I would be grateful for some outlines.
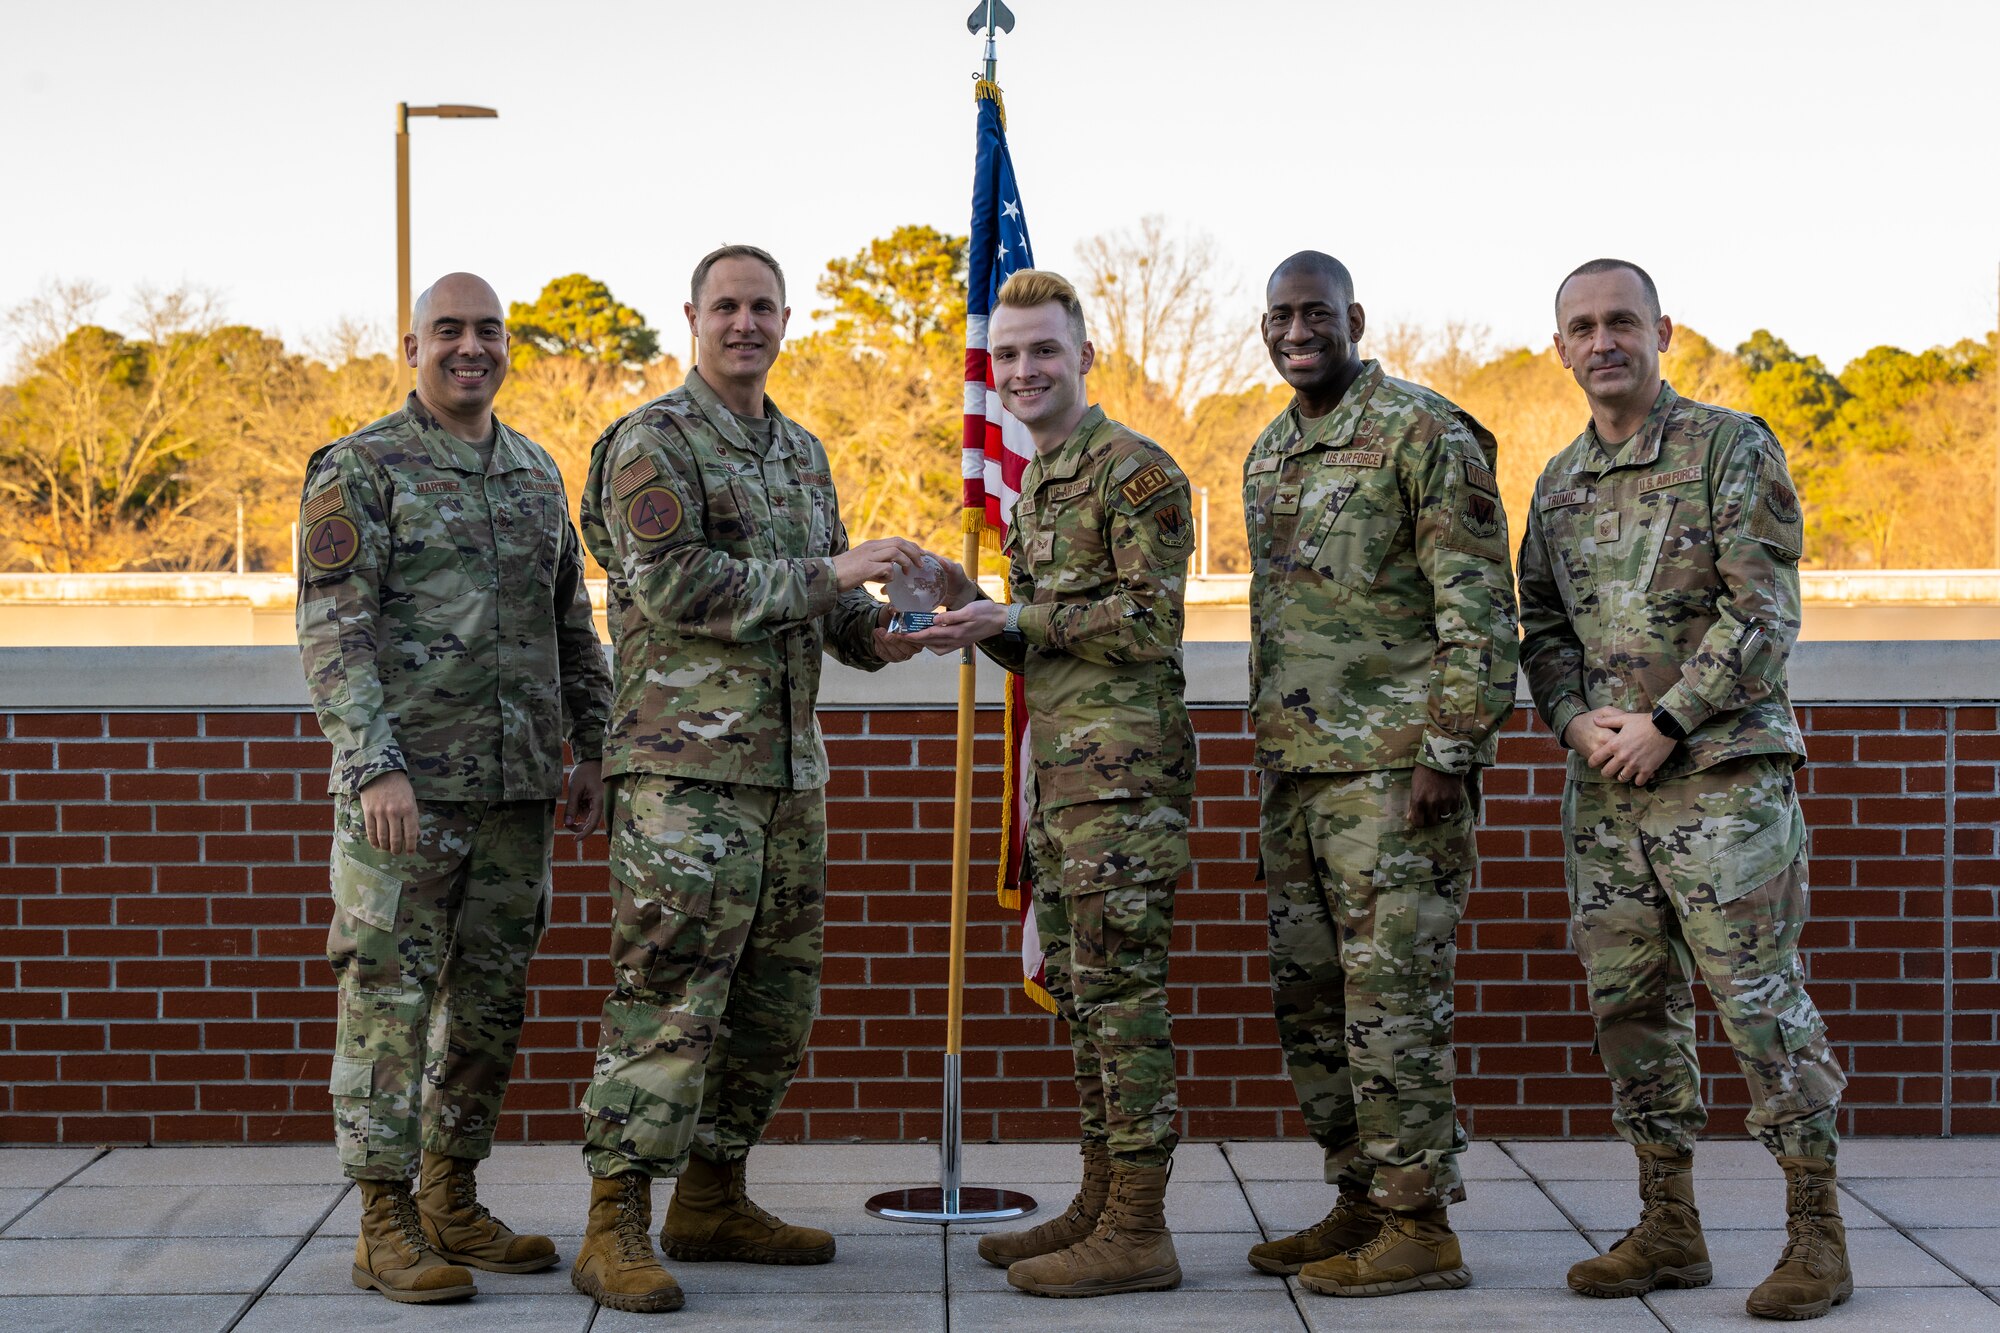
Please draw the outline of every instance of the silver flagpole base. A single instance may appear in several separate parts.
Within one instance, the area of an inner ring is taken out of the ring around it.
[[[948,1192],[937,1186],[926,1186],[885,1191],[870,1198],[865,1205],[867,1213],[881,1218],[903,1222],[941,1224],[1001,1221],[1023,1217],[1035,1211],[1038,1205],[1031,1196],[1019,1192],[985,1187],[967,1186]]]
[[[962,1133],[960,1056],[948,1053],[944,1058],[944,1108],[939,1185],[888,1190],[871,1197],[864,1206],[869,1214],[889,1220],[936,1224],[1001,1221],[1022,1217],[1035,1211],[1038,1205],[1031,1196],[1015,1191],[960,1185]]]

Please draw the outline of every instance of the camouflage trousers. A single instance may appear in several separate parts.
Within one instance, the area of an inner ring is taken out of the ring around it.
[[[1176,797],[1075,804],[1037,812],[1027,831],[1026,846],[1048,989],[1070,1031],[1084,1142],[1104,1142],[1115,1160],[1146,1167],[1166,1165],[1178,1141],[1175,1063],[1166,988],[1176,883],[1188,864],[1189,799]]]
[[[1468,1143],[1455,1114],[1453,1049],[1455,934],[1476,864],[1471,808],[1432,828],[1407,825],[1412,777],[1408,769],[1345,774],[1262,774],[1261,855],[1269,892],[1270,970],[1277,1029],[1308,1129],[1325,1152],[1325,1180],[1366,1186],[1373,1201],[1392,1210],[1413,1211],[1464,1199],[1457,1159]]]
[[[1690,1149],[1707,1120],[1700,1094],[1691,980],[1698,973],[1705,983],[1750,1089],[1749,1130],[1774,1154],[1833,1159],[1837,1148],[1836,1110],[1845,1079],[1829,1047],[1824,1024],[1808,994],[1798,944],[1807,914],[1805,834],[1788,757],[1752,755],[1646,788],[1611,782],[1569,782],[1563,798],[1566,874],[1572,906],[1571,937],[1586,970],[1598,1051],[1614,1086],[1614,1124],[1625,1140]]]
[[[335,909],[326,951],[338,981],[337,1036],[330,1081],[337,1146],[345,1174],[356,1179],[404,1180],[416,1174],[421,1148],[462,1159],[488,1156],[524,1018],[527,968],[547,922],[554,805],[550,802],[420,802],[417,849],[395,856],[368,846],[358,798],[337,800],[330,877]]]
[[[592,1176],[607,1177],[637,1169],[657,1178],[678,1175],[691,1149],[718,1163],[745,1157],[774,1116],[801,1062],[815,1016],[823,949],[826,825],[823,793],[629,773],[616,779],[610,810],[613,990],[603,1007],[594,1078],[584,1099],[586,1164]]]

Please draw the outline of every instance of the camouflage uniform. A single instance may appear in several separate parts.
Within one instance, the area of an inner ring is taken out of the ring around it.
[[[1183,603],[1192,529],[1188,482],[1165,451],[1091,408],[1060,448],[1029,462],[1007,540],[1012,600],[1020,605],[1019,632],[985,641],[988,656],[1025,678],[1034,791],[1026,848],[1049,990],[1070,1030],[1085,1143],[1106,1143],[1114,1161],[1144,1168],[1166,1165],[1177,1143],[1175,1073],[1166,985],[1175,886],[1185,868],[1195,746],[1183,698]]]
[[[691,1146],[716,1163],[745,1157],[777,1110],[806,1046],[817,1002],[824,909],[826,755],[815,714],[822,650],[871,671],[878,603],[862,591],[840,592],[831,559],[848,549],[827,458],[820,442],[765,400],[766,425],[738,420],[694,370],[684,385],[615,422],[594,445],[581,511],[585,541],[608,573],[615,689],[604,771],[615,780],[611,824],[614,990],[605,1002],[594,1079],[584,1099],[586,1165],[599,1178],[637,1169],[658,1177],[677,1175]]]
[[[461,1159],[488,1155],[524,1013],[527,966],[546,922],[553,806],[562,786],[561,746],[565,733],[578,762],[599,757],[610,688],[559,475],[547,453],[498,422],[488,456],[444,431],[412,395],[402,410],[318,451],[309,463],[302,507],[297,637],[320,725],[335,749],[329,789],[337,797],[330,883],[337,908],[326,947],[339,981],[338,1037],[330,1084],[342,1165],[353,1178],[402,1181],[414,1173],[420,1147]],[[419,844],[395,856],[366,843],[358,792],[373,778],[405,771],[419,800]]]
[[[1477,767],[1493,762],[1498,729],[1512,708],[1517,646],[1504,517],[1492,471],[1493,439],[1475,420],[1430,390],[1388,377],[1371,360],[1331,413],[1308,421],[1292,405],[1261,434],[1246,459],[1244,500],[1252,565],[1251,708],[1262,780],[1261,858],[1269,888],[1271,977],[1277,1026],[1309,1130],[1325,1149],[1327,1182],[1366,1186],[1377,1204],[1411,1213],[1464,1197],[1455,1159],[1467,1143],[1453,1112],[1451,1039],[1456,928],[1476,866],[1473,804],[1429,829],[1407,826],[1413,765],[1469,777],[1475,799]]]
[[[1616,1126],[1628,1141],[1690,1151],[1703,1124],[1690,985],[1697,971],[1707,984],[1752,1092],[1751,1130],[1774,1154],[1834,1159],[1837,1098],[1844,1081],[1805,985],[1797,944],[1806,914],[1805,832],[1791,776],[1805,749],[1786,694],[1785,664],[1799,629],[1802,518],[1782,449],[1761,419],[1681,398],[1665,385],[1643,427],[1622,445],[1602,442],[1593,425],[1548,463],[1538,483],[1520,559],[1524,660],[1538,711],[1559,737],[1578,714],[1606,705],[1633,712],[1665,707],[1687,734],[1647,787],[1611,781],[1572,752],[1562,806],[1573,937],[1587,971],[1600,1052],[1614,1084]]]

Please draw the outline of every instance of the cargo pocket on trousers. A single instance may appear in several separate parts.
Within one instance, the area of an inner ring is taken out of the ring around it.
[[[1777,1013],[1777,1021],[1782,1044],[1787,1052],[1795,1054],[1811,1046],[1826,1035],[1826,1025],[1809,995],[1800,992],[1789,1006]]]
[[[379,930],[388,931],[394,929],[403,885],[399,878],[356,859],[336,841],[332,852],[330,868],[331,892],[337,907],[360,922]]]
[[[370,1119],[370,1101],[373,1090],[373,1065],[371,1061],[336,1057],[332,1062],[328,1087],[332,1102],[337,1150],[342,1165],[365,1165],[367,1161]]]
[[[1110,967],[1121,950],[1163,948],[1171,928],[1171,893],[1188,863],[1185,837],[1160,837],[1139,833],[1079,841],[1063,849],[1059,878],[1073,930],[1072,959],[1077,971]],[[1079,991],[1086,984],[1080,974]]]
[[[1804,850],[1805,828],[1801,810],[1795,801],[1777,820],[1741,841],[1714,854],[1703,876],[1713,882],[1716,904],[1723,905],[1741,899],[1785,873]]]

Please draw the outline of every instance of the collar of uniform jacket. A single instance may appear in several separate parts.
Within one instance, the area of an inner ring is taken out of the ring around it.
[[[470,475],[498,476],[514,470],[532,470],[540,477],[544,471],[517,435],[495,417],[493,447],[489,461],[483,465],[475,448],[450,433],[423,406],[413,390],[404,405],[409,418],[418,428],[420,441],[434,464]]]
[[[732,446],[751,458],[760,460],[785,456],[798,447],[793,436],[798,429],[780,410],[767,394],[763,400],[764,413],[773,423],[771,446],[768,454],[746,435],[738,424],[734,413],[719,397],[700,375],[698,367],[691,367],[685,378],[684,384],[706,421]]]
[[[1665,427],[1679,396],[1663,378],[1660,391],[1644,423],[1614,454],[1598,434],[1594,418],[1587,426],[1591,447],[1584,462],[1585,470],[1595,475],[1626,467],[1649,466],[1658,459]]]
[[[1373,393],[1386,376],[1377,360],[1363,360],[1361,373],[1345,392],[1334,410],[1316,420],[1308,421],[1299,414],[1296,399],[1288,408],[1294,423],[1293,439],[1282,451],[1288,455],[1324,446],[1338,448],[1349,442],[1360,426]]]
[[[1108,420],[1101,406],[1092,405],[1063,444],[1041,464],[1041,482],[1072,478],[1080,467],[1089,447],[1090,440],[1098,428]]]

